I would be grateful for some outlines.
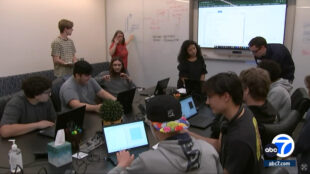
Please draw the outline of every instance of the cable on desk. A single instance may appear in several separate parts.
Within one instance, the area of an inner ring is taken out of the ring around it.
[[[23,174],[23,170],[21,166],[20,165],[16,165],[16,167],[14,171],[14,174],[18,174],[17,173],[18,167],[20,170],[20,172],[18,172],[19,174]]]
[[[41,174],[42,169],[43,170],[45,174],[47,174],[48,173],[46,168],[45,167],[41,167],[38,171],[37,174]]]

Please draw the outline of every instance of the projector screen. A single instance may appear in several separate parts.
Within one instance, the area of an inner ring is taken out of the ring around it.
[[[286,8],[287,10],[286,0],[213,0],[199,0],[198,21],[198,43],[201,47],[210,48],[237,49],[248,49],[248,42],[253,38],[257,36],[261,36],[265,38],[268,43],[283,43],[284,39],[285,26]]]

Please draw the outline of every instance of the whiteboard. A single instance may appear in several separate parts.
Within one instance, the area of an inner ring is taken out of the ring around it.
[[[136,37],[127,47],[129,52],[128,61],[128,70],[132,79],[138,86],[149,87],[156,85],[157,81],[166,77],[170,77],[169,85],[175,86],[178,78],[177,61],[177,56],[182,43],[189,38],[189,1],[185,0],[180,1],[172,0],[117,0],[107,0],[106,5],[106,17],[107,47],[109,47],[115,31],[121,29],[124,33],[126,39],[131,33]]]
[[[298,0],[296,6],[296,12],[294,30],[294,34],[292,50],[292,57],[294,61],[295,65],[295,79],[293,84],[294,88],[303,87],[305,87],[304,82],[304,78],[306,75],[310,75],[310,69],[309,71],[310,61],[310,19],[309,21],[310,15],[310,1],[308,0]]]

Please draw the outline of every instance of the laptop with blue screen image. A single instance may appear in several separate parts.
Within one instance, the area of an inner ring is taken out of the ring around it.
[[[215,118],[214,114],[213,114],[209,108],[205,107],[201,107],[201,108],[198,114],[198,112],[195,105],[192,97],[190,96],[186,98],[181,100],[180,101],[182,113],[182,115],[186,117],[189,122],[191,126],[199,128],[206,128],[212,125],[213,122]]]
[[[134,122],[126,123],[107,126],[103,127],[103,134],[105,139],[105,143],[107,151],[107,159],[111,161],[115,166],[117,163],[116,153],[122,150],[129,150],[131,154],[134,154],[136,158],[140,153],[141,153],[148,150],[149,148],[149,143],[148,138],[146,132],[145,126],[143,121],[136,121]]]

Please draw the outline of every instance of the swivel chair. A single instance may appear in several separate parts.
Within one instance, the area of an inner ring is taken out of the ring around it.
[[[310,99],[305,88],[299,88],[295,90],[291,96],[291,108],[292,110],[296,110],[300,113],[301,119],[310,106]]]

